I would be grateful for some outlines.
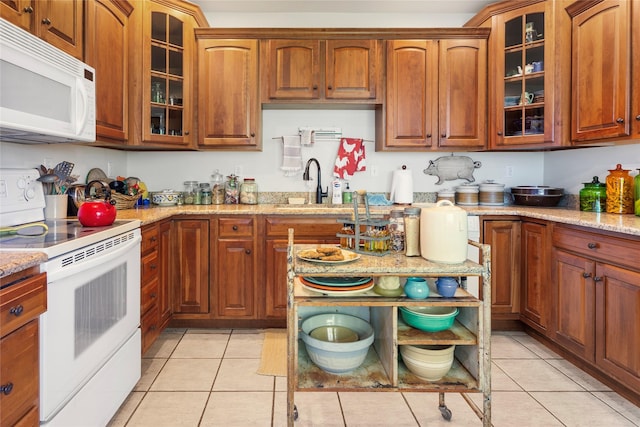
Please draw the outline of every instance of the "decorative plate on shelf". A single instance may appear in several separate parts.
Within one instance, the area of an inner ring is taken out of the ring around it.
[[[302,280],[300,282],[302,287],[306,289],[311,291],[320,293],[331,296],[348,296],[366,292],[370,290],[374,287],[373,279],[369,282],[362,285],[351,287],[338,287],[334,288],[330,287],[323,287],[319,285],[314,285],[309,282]]]
[[[340,287],[347,286],[354,286],[361,285],[367,283],[371,280],[371,277],[303,277],[308,282],[319,285],[328,286]]]
[[[338,248],[332,248],[336,251],[325,254],[319,253],[314,249],[309,249],[300,251],[297,253],[297,257],[302,260],[316,263],[329,264],[340,264],[354,261],[360,258],[359,254],[353,252],[342,250]],[[320,249],[331,249],[329,248],[317,248]]]

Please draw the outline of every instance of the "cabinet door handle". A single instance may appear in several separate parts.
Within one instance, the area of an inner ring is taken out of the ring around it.
[[[13,383],[10,382],[6,384],[0,386],[0,393],[1,393],[5,395],[9,395],[11,392],[13,388]]]
[[[446,133],[442,133],[441,136],[442,138],[446,138],[447,134]]]
[[[236,231],[238,230],[238,226],[237,225],[233,225],[232,228],[235,232]]]
[[[583,272],[583,278],[588,278],[592,276],[592,274],[587,272]]]
[[[253,132],[251,132],[250,135],[252,138],[255,137],[255,133]]]
[[[154,242],[158,239],[154,236],[150,238],[151,243],[152,242]]]
[[[317,85],[313,85],[312,88],[314,91],[318,89],[318,86]]]
[[[635,119],[638,121],[640,121],[640,114],[636,116]]]
[[[157,267],[157,265],[153,264],[151,266],[150,264],[150,269],[155,270]]]
[[[599,282],[603,280],[603,277],[597,276],[596,276],[593,278],[594,282]]]
[[[188,130],[184,132],[185,135],[189,135],[190,132]]]
[[[498,131],[497,134],[498,136],[502,136],[502,131]]]
[[[620,124],[623,124],[624,123],[624,119],[623,118],[620,118],[616,119],[616,122]]]
[[[151,293],[150,296],[153,300],[154,299],[157,297],[156,293]]]
[[[252,253],[251,249],[246,249],[245,252],[248,256],[249,255]]]
[[[15,316],[17,317],[21,315],[22,314],[24,309],[22,305],[19,305],[15,307],[11,307],[10,311],[9,312]]]
[[[432,136],[431,132],[430,134],[429,132],[426,136],[427,138],[431,138]]]
[[[25,7],[24,6],[23,12],[26,13],[33,13],[34,10],[33,7],[29,6]]]
[[[46,18],[43,18],[42,20],[42,24],[46,25],[50,25],[51,23],[50,19]]]
[[[333,90],[332,86],[330,84],[328,87],[328,90]]]
[[[587,244],[587,247],[590,249],[594,249],[598,248],[598,244],[593,242],[591,242]]]

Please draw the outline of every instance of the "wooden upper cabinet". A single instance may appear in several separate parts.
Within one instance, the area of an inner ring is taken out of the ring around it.
[[[631,49],[630,26],[634,24],[630,21],[632,3],[627,0],[605,0],[585,10],[573,8],[569,11],[574,14],[572,20],[572,116],[571,139],[578,142],[631,136],[631,123],[637,119],[631,117],[630,107]],[[640,46],[635,47],[637,56],[640,51]],[[635,115],[640,114],[636,108]],[[637,4],[632,5],[638,9]],[[636,33],[640,28],[635,28]]]
[[[631,41],[635,54],[631,56],[631,112],[632,128],[631,133],[633,139],[640,139],[640,26],[640,1],[636,0],[631,4],[631,21],[633,26],[631,34]]]
[[[487,40],[471,39],[469,40],[440,40],[439,45],[439,130],[438,147],[445,147],[482,148],[486,146],[487,131],[486,127],[487,111]]]
[[[432,134],[437,131],[437,111],[438,94],[437,79],[438,65],[437,42],[432,40],[393,40],[387,42],[386,132],[387,138],[383,148],[400,149],[422,149],[432,146]],[[380,140],[376,138],[378,145]]]
[[[198,69],[199,87],[198,102],[199,146],[205,148],[209,147],[240,150],[261,150],[260,125],[260,107],[258,87],[258,41],[253,39],[237,39],[233,40],[198,38]]]
[[[380,44],[379,40],[326,40],[325,80],[325,97],[329,99],[376,99],[376,92],[378,84],[379,69],[382,65],[379,58]]]
[[[483,148],[486,144],[487,45],[485,39],[449,39],[445,40],[387,40],[386,97],[385,113],[386,141],[377,140],[379,150],[414,150]]]
[[[319,99],[320,73],[320,42],[316,40],[284,40],[276,39],[264,41],[268,57],[268,85],[269,98],[278,99]]]
[[[84,17],[83,12],[84,2],[80,0],[1,0],[0,5],[0,16],[20,27],[32,33],[58,48],[83,61],[83,23]]]
[[[132,5],[126,1],[102,0],[90,0],[86,2],[85,38],[86,50],[85,61],[95,69],[98,77],[96,81],[96,99],[100,100],[96,106],[96,135],[97,145],[101,143],[123,145],[127,143],[129,114],[128,107],[128,78],[130,74],[129,61],[129,17],[133,10]]]
[[[338,100],[375,102],[377,98],[381,63],[381,44],[380,40],[366,39],[343,40],[335,39],[326,40],[308,39],[282,39],[276,38],[265,40],[261,43],[263,81],[268,82],[264,86],[262,94],[263,102],[271,102],[281,100],[289,100],[303,101],[307,100],[320,101]]]

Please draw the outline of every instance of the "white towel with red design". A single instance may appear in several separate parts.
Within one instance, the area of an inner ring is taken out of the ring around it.
[[[366,169],[365,149],[363,139],[357,138],[341,138],[337,156],[334,167],[334,176],[347,180],[351,178],[355,172],[365,171]]]

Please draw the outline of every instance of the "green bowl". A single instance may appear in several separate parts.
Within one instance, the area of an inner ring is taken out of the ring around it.
[[[459,312],[458,308],[454,307],[432,306],[426,307],[399,307],[402,318],[407,324],[417,329],[428,332],[436,332],[446,330],[450,328]]]

